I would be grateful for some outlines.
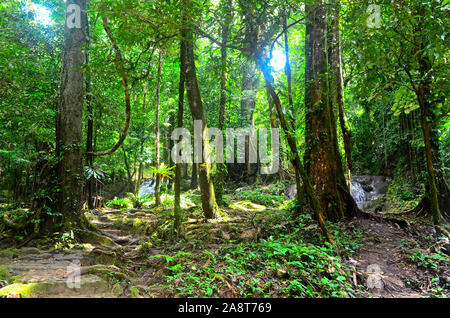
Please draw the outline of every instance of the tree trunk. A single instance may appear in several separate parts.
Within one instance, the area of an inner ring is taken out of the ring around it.
[[[198,173],[197,169],[198,165],[197,163],[193,163],[192,166],[191,178],[190,189],[196,189],[198,186]]]
[[[194,47],[194,40],[192,28],[186,29],[186,85],[187,95],[191,113],[193,120],[200,120],[202,124],[202,128],[201,132],[202,136],[202,141],[201,154],[193,154],[195,155],[201,155],[202,159],[198,166],[199,174],[199,182],[201,194],[202,205],[204,216],[208,219],[215,218],[219,211],[216,201],[213,184],[210,172],[211,170],[210,163],[206,162],[203,157],[203,153],[210,153],[209,146],[209,141],[206,133],[207,125],[205,116],[200,92],[198,84],[195,66]],[[186,0],[187,9],[191,9],[192,4],[190,0]],[[192,21],[189,21],[188,24],[189,26]]]
[[[432,128],[427,118],[430,114],[430,110],[431,82],[432,80],[429,72],[432,67],[432,63],[428,57],[422,52],[425,52],[426,43],[423,43],[423,22],[424,16],[422,7],[419,7],[418,12],[419,18],[417,28],[417,35],[421,36],[420,39],[420,48],[416,54],[419,68],[420,79],[416,87],[414,83],[410,83],[416,88],[415,90],[421,113],[421,124],[424,140],[427,175],[427,196],[430,201],[432,218],[435,225],[440,225],[442,221],[436,180],[435,168],[440,169],[440,167],[433,167],[433,156],[431,132]],[[434,157],[439,158],[438,150]]]
[[[337,167],[339,163],[337,159],[335,139],[336,135],[332,127],[335,123],[333,110],[331,108],[329,86],[327,75],[328,69],[326,46],[327,16],[325,6],[322,1],[316,1],[313,5],[308,4],[305,9],[307,13],[305,50],[306,54],[305,87],[306,131],[306,152],[305,156],[308,173],[311,177],[311,181],[328,220],[339,220],[342,216],[342,201],[338,187]]]
[[[432,155],[430,135],[430,129],[429,125],[427,121],[427,115],[428,109],[423,107],[421,117],[421,125],[424,138],[425,149],[426,161],[427,174],[428,188],[428,195],[430,200],[432,216],[434,224],[439,225],[441,224],[441,216],[439,206],[435,174],[434,172]]]
[[[269,106],[270,116],[269,114],[270,120],[270,124],[271,128],[275,129],[279,129],[279,127],[277,119],[276,108],[273,104],[272,98],[268,89],[266,87],[266,92]],[[284,180],[284,168],[283,170],[284,165],[284,161],[282,144],[280,141],[279,148],[279,169],[278,173],[280,180]]]
[[[87,48],[86,53],[85,51],[86,64],[88,67],[88,71],[86,72],[85,85],[86,93],[87,117],[87,127],[86,150],[86,165],[92,169],[93,169],[93,158],[90,154],[93,150],[93,113],[92,102],[91,83],[91,79],[89,65],[89,49],[90,39],[88,39]],[[92,178],[88,178],[86,187],[87,193],[87,199],[88,209],[94,209],[93,201],[93,197],[92,191],[93,185]],[[87,18],[87,34],[89,34],[89,21]]]
[[[254,123],[253,116],[256,104],[256,95],[260,80],[255,62],[252,60],[246,60],[242,72],[241,102],[240,100],[241,107],[241,122],[242,128],[249,129],[254,128]],[[244,175],[249,183],[250,182],[250,178],[255,169],[253,169],[254,165],[250,161],[250,156],[251,146],[254,150],[255,145],[251,145],[249,136],[245,136],[245,166],[241,169],[245,171]]]
[[[155,165],[157,169],[159,169],[160,163],[160,136],[159,117],[160,99],[161,77],[162,55],[161,49],[159,52],[158,67],[157,81],[156,94],[156,104],[155,119],[156,135],[155,139],[156,155]],[[160,206],[160,195],[159,191],[161,179],[161,175],[158,173],[156,173],[155,194],[155,206]]]
[[[340,37],[340,23],[339,19],[340,9],[340,5],[339,1],[336,1],[336,5],[333,7],[335,11],[333,12],[332,19],[332,44],[331,66],[334,73],[334,83],[332,84],[335,90],[335,102],[337,105],[339,117],[339,121],[343,139],[345,152],[347,179],[347,187],[350,188],[352,162],[351,151],[351,136],[350,129],[347,122],[347,118],[345,112],[345,108],[343,84],[342,59]]]
[[[430,127],[430,142],[432,158],[433,165],[435,176],[439,207],[442,216],[446,218],[450,218],[450,190],[448,185],[445,179],[442,169],[442,163],[439,149],[439,145],[438,134],[433,127]]]
[[[139,188],[141,184],[143,178],[144,170],[144,166],[142,158],[144,150],[144,145],[146,141],[146,139],[145,138],[140,140],[140,153],[141,159],[139,162],[138,173],[135,184],[135,195],[139,195]],[[147,80],[144,84],[143,91],[143,96],[142,111],[144,112],[146,108],[146,102],[148,86]],[[143,127],[143,131],[145,131],[145,124],[144,122],[142,129]]]
[[[57,152],[61,159],[58,165],[58,178],[60,190],[58,198],[58,210],[63,216],[64,228],[70,229],[75,228],[81,228],[83,224],[82,202],[83,188],[82,141],[82,116],[84,95],[83,90],[84,78],[82,68],[85,61],[83,50],[86,44],[87,24],[86,17],[83,13],[86,9],[86,0],[67,0],[67,6],[65,32],[65,43],[63,63],[57,131]]]
[[[178,95],[177,128],[182,128],[183,124],[184,96],[185,88],[186,64],[185,30],[183,29],[181,30],[180,51],[180,75]],[[182,225],[182,210],[180,205],[181,199],[181,186],[182,162],[176,163],[175,172],[174,190],[175,194],[174,205],[174,227],[177,233],[180,234]],[[182,7],[182,13],[183,21],[185,21],[185,15]],[[181,145],[182,139],[182,135],[178,141],[178,145]]]
[[[325,236],[330,243],[333,243],[333,239],[329,231],[324,219],[323,209],[315,192],[313,186],[303,165],[300,159],[296,141],[292,130],[288,125],[284,116],[283,109],[281,102],[273,87],[274,80],[268,67],[268,60],[263,56],[259,56],[259,66],[264,76],[266,84],[266,87],[276,107],[281,126],[286,136],[287,141],[292,153],[292,157],[291,161],[295,171],[297,191],[297,202],[299,205],[302,201],[302,192],[298,190],[302,187],[301,180],[303,183],[305,191],[310,201],[312,210]]]
[[[220,101],[219,110],[218,127],[221,131],[224,129],[225,115],[226,106],[227,102],[227,84],[228,78],[227,55],[227,49],[224,45],[221,48],[221,67],[220,88],[221,86],[220,95]],[[225,177],[227,172],[225,163],[217,163],[217,171],[214,182],[215,188],[216,200],[219,206],[223,206],[224,204],[223,198],[224,188],[224,183]],[[227,0],[225,4],[225,20],[222,26],[222,43],[227,43],[229,35],[229,26],[231,22],[231,0]]]

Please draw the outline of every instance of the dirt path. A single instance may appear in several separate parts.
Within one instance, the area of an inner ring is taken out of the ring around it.
[[[429,293],[418,286],[416,283],[428,280],[430,275],[423,270],[414,265],[402,249],[407,242],[415,242],[415,237],[398,226],[387,223],[381,223],[376,221],[364,219],[358,219],[355,224],[358,230],[362,232],[362,246],[349,262],[356,267],[358,282],[364,284],[367,288],[372,297],[395,298],[407,298],[430,297]]]

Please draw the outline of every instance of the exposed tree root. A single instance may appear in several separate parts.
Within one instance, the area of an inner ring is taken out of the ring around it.
[[[449,238],[450,238],[450,232],[443,226],[439,225],[435,225],[436,230],[439,232],[440,232],[445,235]]]
[[[98,245],[112,247],[116,248],[120,246],[120,245],[116,243],[110,238],[105,235],[99,233],[95,231],[89,230],[79,230],[78,233],[78,237],[81,241],[93,244],[94,245]]]
[[[99,264],[90,266],[84,267],[82,267],[80,271],[80,275],[92,274],[95,275],[104,276],[108,278],[113,278],[121,280],[127,280],[128,276],[120,270],[121,269],[116,266],[112,265],[106,265]]]

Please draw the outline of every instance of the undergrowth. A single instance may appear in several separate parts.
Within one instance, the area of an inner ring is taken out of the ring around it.
[[[193,250],[186,249],[170,255],[157,255],[152,257],[164,259],[165,282],[163,286],[169,294],[184,297],[354,297],[356,292],[351,285],[350,272],[342,263],[336,252],[336,246],[326,243],[316,226],[309,225],[312,221],[311,216],[305,215],[299,220],[291,220],[285,210],[258,224],[262,227],[269,227],[272,234],[255,242],[242,242],[238,244],[225,243],[218,247],[210,247],[206,246]],[[334,233],[341,254],[351,254],[359,245],[359,234],[335,226]],[[268,228],[261,233],[269,233]],[[277,217],[281,223],[276,222]]]

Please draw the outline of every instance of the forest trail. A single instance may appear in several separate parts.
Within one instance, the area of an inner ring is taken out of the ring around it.
[[[349,263],[355,266],[357,273],[357,282],[365,285],[372,297],[393,298],[408,298],[431,297],[430,293],[426,292],[432,284],[431,278],[433,274],[411,262],[410,256],[417,252],[422,253],[426,253],[424,250],[415,248],[411,249],[408,245],[417,245],[417,237],[396,225],[385,222],[381,222],[365,219],[359,219],[355,221],[356,229],[362,232],[362,247],[349,259]],[[450,280],[448,268],[443,274],[445,281]]]
[[[160,256],[182,251],[187,247],[183,245],[165,246],[147,245],[149,235],[156,232],[161,226],[161,217],[146,210],[131,209],[126,211],[109,209],[102,211],[95,211],[89,216],[91,223],[114,242],[115,246],[90,246],[83,249],[65,248],[58,248],[43,250],[33,247],[25,247],[10,255],[0,255],[0,267],[5,265],[15,280],[10,288],[16,291],[10,292],[6,289],[0,289],[0,297],[143,297],[170,297],[160,284],[164,282],[164,272],[165,258]],[[450,279],[448,266],[443,273],[432,273],[411,261],[410,256],[417,251],[427,254],[424,249],[411,248],[418,245],[417,236],[393,224],[361,218],[350,222],[361,235],[361,247],[345,262],[350,269],[354,268],[353,282],[358,291],[357,297],[392,298],[415,298],[432,296],[429,291],[432,286],[432,278],[437,275],[445,280]],[[224,240],[235,239],[256,241],[258,234],[250,228],[256,213],[230,210],[234,217],[215,223],[205,223],[194,218],[190,219],[188,231],[192,236],[202,240],[207,248],[213,250],[215,245],[220,246]],[[432,228],[420,229],[423,235],[431,234]],[[78,288],[72,288],[77,281],[76,270],[80,272]],[[260,211],[259,216],[263,216],[269,211]],[[232,226],[239,226],[234,231],[229,232]],[[17,294],[18,283],[20,288]]]
[[[11,284],[0,290],[0,297],[12,298],[21,297],[61,298],[108,297],[119,297],[124,289],[114,279],[114,275],[120,278],[125,276],[121,269],[114,265],[117,255],[112,251],[119,248],[125,253],[135,250],[141,237],[137,237],[114,223],[117,217],[124,217],[123,213],[116,210],[110,210],[104,213],[97,213],[91,221],[105,236],[110,238],[117,246],[112,247],[91,245],[83,249],[63,248],[56,248],[41,250],[35,247],[24,247],[18,250],[14,250],[10,253],[3,253],[0,257],[0,267],[7,270],[14,279],[14,284]]]

